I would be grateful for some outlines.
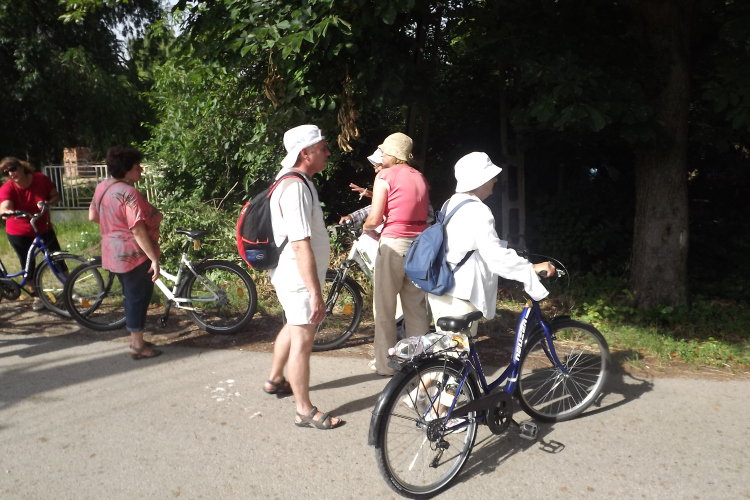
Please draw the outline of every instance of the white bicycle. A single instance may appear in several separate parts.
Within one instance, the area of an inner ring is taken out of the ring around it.
[[[160,268],[160,276],[174,283],[171,289],[159,278],[155,283],[167,299],[164,313],[159,319],[159,326],[166,326],[171,306],[185,310],[198,327],[212,334],[233,334],[239,331],[252,319],[257,307],[257,294],[254,282],[240,266],[232,262],[214,259],[218,254],[214,254],[194,263],[187,258],[191,241],[198,250],[200,238],[208,231],[192,230],[176,230],[178,234],[185,235],[187,240],[184,244],[180,263],[176,276]],[[125,326],[124,297],[121,285],[115,274],[103,269],[100,256],[76,268],[68,277],[64,290],[66,305],[72,317],[81,325],[94,330],[104,331],[117,329]]]

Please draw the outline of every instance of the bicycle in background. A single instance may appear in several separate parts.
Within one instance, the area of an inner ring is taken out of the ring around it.
[[[197,251],[200,240],[208,231],[178,229],[176,233],[184,235],[186,239],[177,273],[173,275],[160,268],[160,276],[174,283],[171,289],[164,284],[160,277],[155,283],[167,298],[164,314],[159,319],[159,326],[165,327],[172,306],[185,310],[199,328],[213,334],[234,334],[249,323],[256,311],[257,305],[257,294],[255,284],[247,273],[238,265],[230,261],[214,259],[218,254],[213,254],[195,263],[188,259],[188,252],[191,242]],[[90,260],[72,271],[64,290],[65,300],[73,318],[80,324],[90,329],[102,331],[118,329],[125,326],[124,297],[121,285],[115,274],[103,269],[101,257]]]
[[[479,424],[487,425],[492,433],[498,435],[505,433],[512,422],[519,427],[523,438],[536,440],[538,427],[531,420],[519,424],[514,421],[513,397],[517,398],[524,411],[533,418],[546,422],[559,422],[577,417],[601,395],[609,371],[610,357],[608,345],[601,333],[592,326],[561,315],[549,321],[544,318],[537,301],[529,299],[519,318],[510,364],[495,381],[488,383],[483,372],[479,356],[469,330],[472,323],[483,317],[480,310],[463,316],[439,318],[436,324],[441,331],[421,337],[418,342],[414,338],[406,339],[395,346],[390,366],[402,370],[395,375],[378,398],[371,420],[367,443],[375,447],[378,468],[389,486],[401,495],[414,499],[430,498],[444,490],[460,472],[473,448]],[[557,276],[567,274],[561,264]]]
[[[351,268],[357,265],[372,282],[378,242],[369,236],[363,234],[362,227],[354,227],[349,220],[342,225],[334,225],[333,228],[343,228],[352,238],[352,245],[346,259],[342,261],[338,268],[327,270],[323,293],[326,307],[325,319],[317,327],[313,347],[314,352],[329,350],[338,347],[348,340],[357,328],[363,316],[363,296],[366,292],[359,283],[347,275]],[[398,298],[396,311],[398,338],[404,338],[404,324],[400,298]]]
[[[40,213],[35,214],[18,210],[13,211],[12,216],[29,219],[30,224],[36,235],[34,240],[28,251],[24,268],[17,273],[9,273],[0,260],[0,297],[10,300],[15,300],[19,298],[22,290],[27,294],[31,295],[24,287],[33,280],[33,284],[37,295],[46,308],[64,317],[71,317],[65,305],[63,290],[69,271],[86,262],[85,258],[62,251],[50,252],[40,235],[35,222],[49,210],[48,205],[43,203]],[[37,265],[33,277],[29,272],[31,263],[35,261],[39,254],[43,254],[44,259]],[[22,277],[20,283],[12,278]]]

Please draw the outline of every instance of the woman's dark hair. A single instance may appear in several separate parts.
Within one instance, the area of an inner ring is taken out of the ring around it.
[[[34,168],[27,162],[18,159],[14,157],[4,157],[0,162],[0,171],[4,170],[8,167],[14,166],[23,168],[26,174],[31,174],[34,172]]]
[[[123,178],[128,171],[132,169],[134,165],[141,162],[143,158],[142,153],[136,149],[131,147],[123,147],[117,146],[108,149],[106,156],[106,162],[108,173],[114,178],[119,179]]]

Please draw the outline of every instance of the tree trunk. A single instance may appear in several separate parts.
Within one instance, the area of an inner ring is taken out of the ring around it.
[[[631,267],[632,272],[631,289],[638,308],[649,308],[659,304],[675,306],[686,305],[688,293],[687,272],[688,241],[687,150],[689,114],[689,26],[690,2],[678,0],[647,0],[631,3],[643,23],[644,37],[660,62],[664,72],[653,76],[660,79],[659,89],[652,101],[656,120],[662,125],[662,134],[655,147],[636,152],[636,209]]]

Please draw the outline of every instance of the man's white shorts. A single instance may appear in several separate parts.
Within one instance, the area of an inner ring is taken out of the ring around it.
[[[287,291],[277,289],[276,292],[285,314],[287,323],[293,325],[305,325],[310,324],[309,318],[312,314],[311,299],[310,293],[306,288],[298,291]]]

